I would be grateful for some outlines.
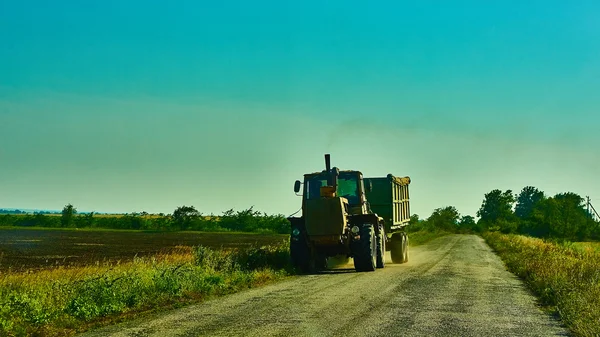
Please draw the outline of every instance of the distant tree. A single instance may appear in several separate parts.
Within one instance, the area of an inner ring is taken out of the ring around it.
[[[478,232],[482,230],[480,228],[477,224],[474,217],[470,215],[465,215],[461,217],[459,221],[459,225],[460,229],[467,231],[474,231]]]
[[[189,227],[194,220],[198,219],[201,215],[193,206],[181,206],[176,208],[172,215],[173,221],[176,226],[181,229],[185,229]]]
[[[61,223],[62,227],[70,227],[74,224],[73,220],[74,216],[77,212],[76,208],[71,204],[68,204],[63,208],[61,218]]]
[[[138,230],[142,229],[146,229],[146,223],[144,218],[139,214],[135,212],[130,215],[127,215],[121,218],[126,223],[124,224],[125,228]]]
[[[534,209],[538,203],[545,199],[544,193],[536,188],[532,186],[528,186],[523,188],[517,198],[516,202],[515,211],[515,215],[522,220],[526,220],[530,218],[532,214]]]
[[[94,225],[94,213],[93,211],[85,215],[85,226],[88,227],[93,227]]]
[[[415,225],[419,224],[420,220],[421,221],[418,214],[412,214],[410,217],[410,223],[411,225]]]
[[[501,190],[495,189],[485,195],[481,206],[477,213],[480,218],[479,225],[486,228],[497,227],[504,232],[512,232],[517,230],[517,224],[512,208],[515,201],[515,197],[510,189],[503,192]]]
[[[458,225],[460,217],[458,210],[453,206],[447,206],[447,207],[435,209],[427,220],[429,226],[440,229],[448,230],[453,231],[458,229]]]
[[[554,199],[557,201],[561,215],[563,218],[563,237],[573,240],[581,241],[590,235],[590,229],[587,225],[587,217],[588,215],[584,203],[584,199],[576,193],[569,192],[565,193],[561,193],[554,196]]]
[[[475,224],[475,219],[473,216],[467,215],[463,215],[465,216],[461,216],[459,223],[460,226],[464,226],[469,227]]]
[[[581,241],[593,236],[594,226],[588,226],[587,215],[583,202],[583,198],[575,193],[568,192],[566,193],[560,193],[551,198],[544,199],[537,204],[532,213],[531,222],[528,234],[543,237],[550,237],[575,241]]]

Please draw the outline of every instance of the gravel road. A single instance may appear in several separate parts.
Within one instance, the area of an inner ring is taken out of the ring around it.
[[[81,335],[84,336],[283,336],[569,336],[559,322],[541,311],[520,280],[504,269],[503,264],[480,237],[472,235],[452,235],[436,239],[425,245],[411,248],[409,263],[400,265],[388,264],[385,269],[369,273],[357,273],[348,266],[315,275],[293,277],[283,282],[235,294],[139,320],[104,328]]]

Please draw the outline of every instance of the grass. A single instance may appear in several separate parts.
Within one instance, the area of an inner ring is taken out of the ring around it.
[[[130,317],[159,308],[171,307],[194,302],[267,283],[288,276],[291,270],[289,264],[289,247],[286,243],[264,247],[226,250],[214,250],[201,246],[196,248],[180,247],[178,251],[152,257],[137,258],[129,263],[111,263],[69,268],[64,267],[21,273],[8,272],[0,275],[0,336],[69,336],[99,324],[108,324],[125,317]]]
[[[409,238],[409,242],[411,246],[415,246],[422,245],[436,238],[448,235],[453,233],[441,230],[427,230],[423,229],[425,230],[421,230],[414,232],[408,232]]]
[[[572,244],[575,249],[578,249],[582,251],[592,251],[599,252],[600,254],[600,242],[574,242]]]
[[[576,336],[598,336],[600,329],[600,252],[595,249],[583,247],[578,244],[548,242],[540,239],[516,235],[505,235],[497,233],[487,233],[482,236],[487,242],[500,256],[510,271],[523,279],[530,288],[539,298],[542,305],[551,309]]]

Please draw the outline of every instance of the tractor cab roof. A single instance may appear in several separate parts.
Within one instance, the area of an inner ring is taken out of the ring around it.
[[[326,174],[328,173],[326,172],[328,171],[324,170],[320,172],[309,173],[304,175],[305,178],[311,178],[319,175]],[[362,177],[362,173],[360,171],[348,170],[339,170],[340,174],[346,173],[347,174],[355,174],[357,173],[361,175]]]

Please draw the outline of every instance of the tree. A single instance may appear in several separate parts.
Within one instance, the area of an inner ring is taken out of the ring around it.
[[[459,223],[459,227],[463,230],[475,231],[477,232],[481,231],[480,227],[477,224],[474,217],[469,215],[465,215],[460,218]]]
[[[562,220],[562,228],[560,229],[556,228],[557,232],[563,237],[568,239],[580,241],[589,236],[589,229],[587,226],[587,215],[584,204],[584,199],[576,193],[568,192],[566,193],[560,193],[554,196],[557,203]]]
[[[453,206],[447,206],[447,207],[435,209],[427,220],[430,226],[441,229],[453,231],[458,229],[458,223],[460,215],[457,209]]]
[[[588,226],[586,209],[585,211],[582,197],[571,192],[560,193],[551,198],[544,199],[537,204],[532,213],[531,220],[531,224],[527,234],[542,237],[550,237],[577,241],[581,241],[591,236],[593,228]]]
[[[181,229],[187,229],[191,224],[194,220],[198,219],[201,215],[193,206],[181,206],[177,207],[173,213],[173,220],[175,225]]]
[[[412,214],[410,217],[409,225],[406,230],[410,232],[415,232],[424,229],[424,225],[427,224],[425,220],[420,219],[418,214]]]
[[[476,215],[480,217],[479,224],[489,228],[496,226],[504,232],[509,232],[516,231],[516,223],[512,207],[515,201],[515,198],[511,190],[503,191],[495,189],[485,195],[484,200]]]
[[[538,203],[545,199],[545,196],[543,192],[532,186],[524,187],[518,196],[516,202],[515,211],[515,215],[522,220],[526,220],[530,218],[532,214],[534,209]]]
[[[71,204],[68,204],[63,208],[61,218],[61,223],[62,227],[71,227],[73,224],[73,220],[74,216],[77,212],[76,208]]]
[[[88,227],[93,227],[94,225],[94,213],[93,211],[85,215],[85,226]]]

